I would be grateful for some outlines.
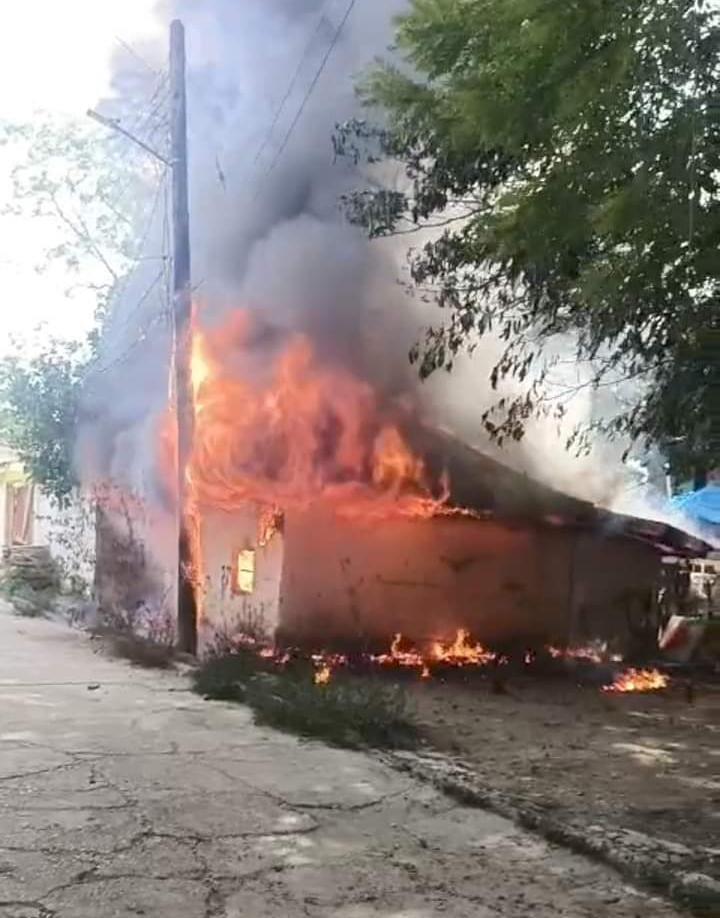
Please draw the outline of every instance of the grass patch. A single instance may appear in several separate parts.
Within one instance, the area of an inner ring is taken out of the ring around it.
[[[417,743],[418,731],[408,707],[407,695],[402,688],[377,677],[358,677],[337,671],[326,685],[314,685],[312,664],[304,660],[293,661],[282,669],[249,651],[241,650],[236,653],[209,658],[194,674],[194,690],[206,698],[246,703],[253,709],[256,723],[275,727],[301,736],[319,738],[331,744],[344,747],[409,748]]]
[[[97,629],[93,632],[103,639],[110,654],[118,658],[125,659],[137,666],[150,669],[166,669],[171,667],[174,662],[175,652],[172,644],[162,643],[140,636],[129,633],[114,633]]]
[[[193,674],[193,689],[207,699],[240,702],[246,701],[248,685],[253,678],[263,671],[270,672],[270,665],[255,653],[240,647],[236,652],[210,655]]]

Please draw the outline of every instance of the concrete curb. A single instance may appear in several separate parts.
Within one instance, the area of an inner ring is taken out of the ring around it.
[[[384,756],[388,764],[417,778],[432,784],[462,804],[489,809],[541,835],[549,841],[594,858],[612,867],[629,880],[668,897],[700,918],[718,918],[720,914],[720,882],[699,871],[686,868],[701,859],[701,855],[688,848],[625,829],[582,823],[553,815],[544,808],[525,799],[484,787],[480,778],[466,763],[448,758],[438,753],[393,752]]]

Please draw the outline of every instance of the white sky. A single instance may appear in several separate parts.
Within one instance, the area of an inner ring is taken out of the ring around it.
[[[159,33],[160,25],[154,14],[157,0],[25,0],[6,4],[0,36],[0,119],[28,121],[38,109],[62,115],[81,116],[109,91],[110,59],[120,40],[130,44]],[[0,215],[0,289],[3,293],[0,308],[0,352],[6,352],[10,333],[29,334],[40,323],[48,323],[48,333],[77,336],[88,327],[95,304],[87,294],[65,298],[68,279],[60,266],[41,276],[34,270],[46,248],[47,237],[40,221]],[[17,150],[0,148],[0,207],[7,202],[10,186],[9,174],[18,156]]]

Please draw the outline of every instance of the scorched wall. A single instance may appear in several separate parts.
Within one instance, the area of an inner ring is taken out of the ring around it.
[[[283,528],[266,545],[258,544],[259,512],[252,506],[240,512],[204,514],[202,527],[206,585],[204,608],[206,630],[238,630],[243,624],[262,622],[268,634],[276,633],[279,641],[327,648],[352,645],[385,647],[397,631],[418,644],[434,639],[452,639],[460,626],[469,629],[475,639],[492,646],[514,641],[578,643],[594,638],[609,638],[622,648],[629,640],[629,613],[637,614],[639,598],[650,596],[657,583],[661,558],[651,547],[628,539],[564,528],[440,516],[430,519],[343,519],[319,505],[307,511],[289,510],[285,515]],[[234,586],[234,561],[243,550],[254,553],[253,591],[241,593]]]
[[[491,644],[519,638],[563,639],[570,627],[569,540],[558,532],[524,527],[513,528],[494,522],[445,517],[375,521],[335,519],[320,510],[287,514],[285,524],[285,549],[280,597],[280,625],[283,638],[312,644],[354,641],[386,643],[396,631],[417,642],[454,635],[459,627],[468,627],[479,641]]]

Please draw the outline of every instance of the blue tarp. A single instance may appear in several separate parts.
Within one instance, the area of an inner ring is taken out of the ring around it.
[[[720,484],[713,483],[699,490],[674,497],[671,502],[674,508],[678,509],[688,517],[706,525],[720,526]]]

